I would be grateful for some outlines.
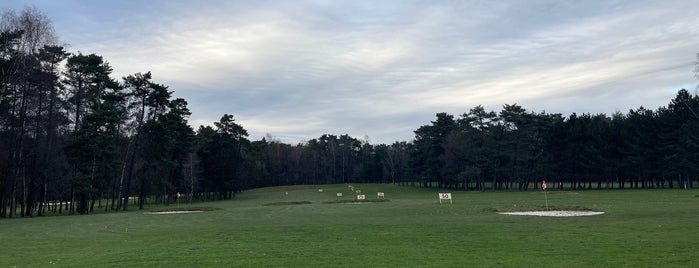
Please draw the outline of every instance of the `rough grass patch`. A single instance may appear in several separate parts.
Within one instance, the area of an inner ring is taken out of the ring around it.
[[[156,210],[150,211],[153,212],[167,212],[186,211],[213,211],[218,209],[220,208],[206,207],[180,207],[178,208],[171,208]]]
[[[516,206],[491,208],[490,211],[495,212],[515,212],[538,211],[583,211],[587,212],[592,211],[598,211],[596,210],[579,206],[555,206],[557,207],[550,206],[547,208],[544,206],[518,206],[514,205]]]
[[[299,205],[306,204],[310,204],[313,202],[307,201],[285,201],[283,202],[277,202],[262,204],[265,206],[275,206],[292,205]]]
[[[329,204],[333,204],[352,203],[374,203],[387,202],[390,200],[386,199],[367,199],[363,200],[347,199],[342,199],[344,200],[340,200],[326,201],[322,203]]]

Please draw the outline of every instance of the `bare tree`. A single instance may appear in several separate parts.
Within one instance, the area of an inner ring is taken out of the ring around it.
[[[0,31],[8,31],[19,30],[23,32],[20,44],[20,50],[28,54],[33,55],[38,53],[40,48],[46,45],[56,45],[58,38],[56,37],[52,22],[48,16],[33,6],[28,6],[18,14],[14,11],[10,10],[3,12],[0,22]]]
[[[41,49],[56,42],[56,37],[51,22],[45,14],[33,7],[27,7],[18,14],[13,11],[4,11],[0,18],[0,32],[3,36],[3,63],[0,81],[0,106],[8,105],[11,109],[0,112],[7,135],[8,161],[6,182],[0,182],[3,186],[3,202],[8,201],[12,205],[10,209],[10,217],[16,217],[17,191],[21,184],[21,195],[20,204],[25,215],[31,215],[35,198],[30,197],[36,192],[30,188],[38,175],[34,166],[38,164],[39,145],[45,136],[41,120],[47,106],[44,98],[49,87],[56,86],[48,81],[55,80],[50,78],[50,71],[42,69],[40,55]],[[36,146],[27,146],[32,143]]]

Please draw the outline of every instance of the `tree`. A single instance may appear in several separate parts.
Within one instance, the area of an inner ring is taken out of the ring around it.
[[[377,151],[385,151],[381,155],[381,163],[383,170],[383,176],[386,182],[394,183],[403,183],[410,179],[408,164],[409,150],[410,145],[406,142],[395,142],[390,145],[386,145],[382,144],[375,147]]]
[[[186,192],[187,185],[184,184],[185,180],[185,166],[189,156],[193,143],[194,132],[187,123],[187,118],[191,114],[184,99],[179,98],[170,102],[169,111],[161,116],[157,123],[150,125],[147,131],[149,138],[147,139],[150,143],[149,149],[146,153],[145,159],[151,172],[151,178],[156,189],[163,189],[158,194],[164,197],[164,203],[168,204],[173,201],[178,191]],[[142,209],[143,204],[141,201],[139,209]]]
[[[699,138],[696,134],[697,125],[699,124],[699,97],[693,96],[686,90],[682,88],[666,109],[661,109],[659,118],[661,127],[660,142],[665,153],[663,160],[666,164],[666,167],[674,174],[670,175],[677,178],[677,183],[682,187],[693,187],[691,177],[698,172],[696,164],[698,159],[697,150],[697,144],[699,144]]]
[[[10,217],[15,217],[18,200],[24,216],[30,216],[36,204],[39,181],[42,149],[40,145],[45,138],[44,117],[46,110],[46,92],[55,87],[55,78],[52,72],[44,67],[40,52],[41,48],[51,45],[56,40],[50,20],[41,12],[34,8],[28,7],[18,14],[13,11],[5,11],[0,18],[0,134],[5,142],[0,142],[0,150],[6,158],[2,159],[7,165],[0,165],[0,216],[6,216],[6,205],[10,206]],[[21,193],[16,192],[21,188]]]
[[[124,85],[128,92],[128,96],[129,102],[128,107],[131,112],[132,119],[129,125],[131,134],[127,147],[124,161],[118,187],[119,191],[119,199],[116,209],[122,208],[127,211],[129,205],[128,200],[131,194],[132,179],[137,171],[140,175],[139,184],[139,207],[142,207],[146,186],[145,163],[143,159],[145,153],[149,153],[149,148],[143,145],[147,142],[144,137],[144,126],[155,124],[159,117],[167,111],[171,95],[166,86],[151,81],[152,76],[149,71],[144,74],[140,73],[123,77]],[[161,138],[156,136],[150,136],[156,139]],[[137,166],[141,168],[140,172],[137,170]],[[156,146],[157,143],[150,142]],[[123,181],[126,176],[126,182]]]
[[[224,114],[220,120],[214,123],[216,130],[204,127],[199,129],[200,142],[204,144],[200,148],[199,155],[201,156],[202,174],[205,178],[206,191],[215,192],[219,193],[217,199],[222,199],[231,198],[234,193],[241,190],[242,183],[239,177],[239,168],[242,163],[242,147],[248,143],[247,137],[248,133],[244,128],[236,123],[232,115]]]
[[[530,114],[523,108],[517,104],[511,105],[505,104],[500,114],[500,118],[502,119],[506,137],[505,141],[503,154],[506,161],[505,170],[508,178],[507,189],[515,188],[511,185],[516,182],[518,183],[518,189],[522,190],[527,188],[533,175],[529,172],[533,171],[534,160],[537,156],[536,132],[534,126],[534,116]]]
[[[497,132],[502,129],[499,126],[499,119],[494,111],[486,112],[481,105],[471,108],[469,112],[462,115],[458,122],[461,131],[469,135],[470,150],[469,154],[471,158],[471,165],[466,168],[472,171],[478,171],[469,173],[478,176],[477,188],[482,191],[485,190],[485,179],[490,178],[492,190],[496,190],[499,175],[498,168],[501,158],[499,154],[497,140]]]
[[[38,165],[40,170],[40,200],[37,214],[42,217],[45,212],[45,205],[48,201],[48,186],[50,174],[59,174],[64,172],[57,162],[52,160],[59,159],[61,152],[56,144],[56,141],[59,134],[59,127],[68,122],[60,107],[64,107],[65,103],[59,95],[59,90],[63,89],[59,81],[58,65],[68,57],[69,53],[65,52],[64,48],[60,46],[51,46],[47,45],[40,49],[37,57],[40,61],[42,65],[42,70],[45,74],[45,80],[42,87],[46,92],[42,94],[49,98],[45,107],[45,118],[42,118],[41,110],[37,115],[40,119],[36,125],[36,133],[43,132],[45,137],[43,141],[37,137],[36,142],[36,147],[42,150]]]
[[[446,138],[456,125],[452,115],[445,113],[437,113],[436,120],[431,122],[431,125],[426,125],[422,126],[415,131],[415,135],[414,148],[411,157],[412,164],[414,171],[420,178],[425,187],[429,187],[432,181],[436,181],[439,187],[446,187],[444,178],[441,172],[443,165],[443,161],[444,149],[442,145]]]
[[[70,98],[74,117],[73,137],[67,149],[68,154],[73,166],[70,196],[71,202],[69,213],[73,215],[76,193],[79,199],[78,213],[88,213],[92,210],[91,201],[98,197],[107,185],[109,174],[114,168],[115,163],[114,158],[118,149],[118,139],[120,127],[125,119],[125,97],[119,84],[109,77],[113,69],[101,57],[94,54],[86,55],[79,54],[69,57],[66,65],[65,82],[71,90]]]

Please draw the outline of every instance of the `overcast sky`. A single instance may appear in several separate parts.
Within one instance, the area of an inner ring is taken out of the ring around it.
[[[685,88],[694,94],[697,83],[693,70],[699,48],[699,0],[679,1],[388,1],[229,1],[123,0],[115,1],[53,0],[33,1],[1,0],[0,8],[20,10],[26,5],[33,5],[49,16],[61,41],[67,43],[69,51],[102,55],[113,66],[115,79],[138,72],[152,71],[155,82],[168,85],[176,97],[186,98],[192,113],[190,123],[194,128],[217,121],[225,113],[232,114],[256,141],[267,133],[290,144],[318,137],[323,134],[348,134],[358,138],[369,137],[372,143],[388,143],[413,140],[413,130],[430,122],[439,111],[459,115],[480,104],[489,110],[499,111],[503,104],[519,104],[529,111],[555,113],[612,113],[642,106],[653,109],[667,105],[679,89]]]

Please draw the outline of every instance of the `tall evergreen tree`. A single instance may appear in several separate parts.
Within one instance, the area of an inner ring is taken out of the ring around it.
[[[411,158],[412,164],[414,171],[420,178],[424,186],[429,186],[431,182],[436,181],[440,187],[445,186],[445,181],[442,175],[441,170],[443,166],[443,158],[444,152],[443,143],[446,138],[455,127],[456,123],[453,118],[453,116],[446,113],[437,113],[436,120],[431,122],[431,125],[426,125],[422,126],[415,131],[414,149]]]
[[[119,129],[125,118],[125,110],[124,95],[119,84],[109,77],[113,69],[101,57],[94,54],[87,55],[79,54],[68,58],[65,74],[66,78],[64,82],[69,86],[73,118],[73,136],[67,151],[73,165],[70,196],[71,203],[69,213],[74,213],[77,194],[79,201],[78,213],[89,213],[92,208],[90,202],[99,196],[104,189],[109,171],[114,171],[115,157],[118,149],[114,143],[118,143]]]
[[[243,183],[239,175],[243,155],[242,149],[249,142],[247,139],[248,133],[243,127],[236,123],[232,115],[225,114],[219,121],[214,123],[216,129],[212,132],[212,128],[200,128],[198,135],[203,144],[200,148],[199,153],[201,157],[202,173],[205,178],[206,191],[217,192],[217,198],[222,199],[231,198],[234,193],[242,190]]]

